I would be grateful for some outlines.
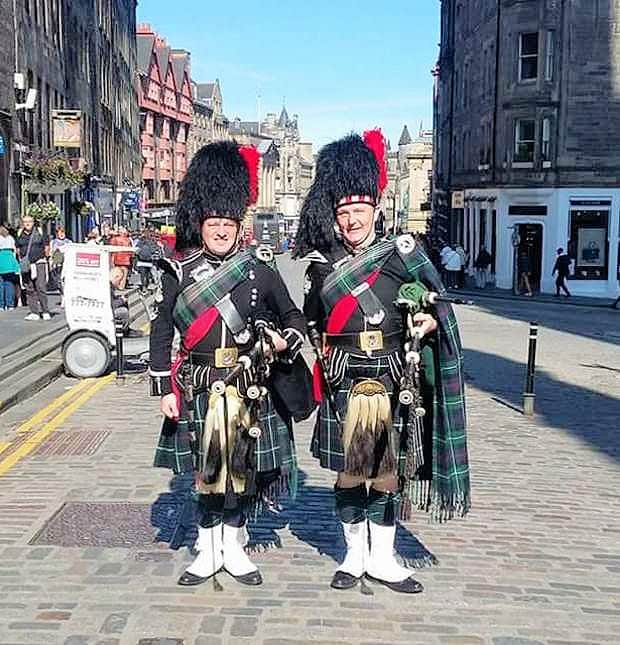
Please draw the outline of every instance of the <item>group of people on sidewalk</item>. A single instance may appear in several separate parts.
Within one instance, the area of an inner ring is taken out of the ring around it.
[[[395,557],[394,545],[397,520],[410,518],[413,509],[428,511],[438,522],[467,514],[471,502],[467,448],[462,353],[457,324],[438,273],[420,246],[409,234],[381,239],[374,231],[380,197],[387,183],[386,143],[379,129],[358,136],[353,134],[325,146],[318,156],[314,181],[303,204],[293,257],[306,262],[303,312],[296,307],[267,247],[241,248],[242,224],[247,208],[257,201],[258,151],[229,142],[208,144],[195,155],[180,188],[176,212],[176,257],[160,260],[161,275],[156,286],[157,314],[151,325],[150,364],[152,394],[159,397],[164,420],[155,454],[155,466],[169,468],[176,474],[193,472],[198,527],[197,556],[177,581],[182,586],[200,585],[224,571],[241,584],[259,585],[264,578],[245,550],[247,520],[276,505],[282,493],[294,500],[298,480],[294,422],[306,419],[318,408],[310,450],[321,466],[335,474],[334,503],[345,539],[346,556],[333,575],[330,587],[343,591],[371,580],[403,594],[423,591],[409,569]],[[307,333],[317,357],[312,376],[300,352]],[[173,361],[172,349],[175,330],[181,335],[180,347]]]

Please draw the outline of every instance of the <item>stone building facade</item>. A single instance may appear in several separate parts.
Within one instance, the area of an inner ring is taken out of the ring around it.
[[[142,170],[147,216],[172,207],[178,196],[178,188],[188,167],[188,138],[193,116],[193,100],[190,70],[190,53],[181,49],[172,49],[163,38],[147,24],[138,25],[137,35],[139,80],[138,87],[138,98],[140,109],[140,135],[143,163]]]
[[[558,247],[567,248],[574,265],[569,287],[576,294],[614,297],[618,289],[620,187],[617,180],[620,167],[620,66],[620,5],[613,0],[542,0],[538,2],[442,0],[441,7],[441,51],[436,73],[435,119],[437,147],[433,212],[449,241],[462,243],[470,253],[470,266],[483,244],[492,253],[496,285],[510,289],[517,278],[519,256],[528,257],[534,284],[544,293],[555,290],[551,271]]]
[[[138,142],[138,110],[135,86],[136,62],[135,27],[136,0],[16,0],[14,23],[14,71],[24,76],[26,89],[36,89],[37,97],[34,109],[20,111],[14,115],[10,195],[12,220],[16,219],[28,202],[41,199],[54,200],[62,210],[62,219],[76,240],[83,236],[84,216],[72,210],[71,203],[86,199],[95,205],[99,219],[111,219],[116,214],[122,190],[140,182],[140,162]],[[47,157],[55,154],[69,157],[72,168],[86,173],[86,183],[69,191],[60,186],[47,186],[28,179],[23,173],[27,160],[33,157]],[[56,110],[78,110],[81,118],[80,148],[64,148],[53,146],[52,114]]]
[[[219,82],[217,78],[214,83],[197,83],[192,80],[193,116],[188,141],[188,163],[200,148],[214,141],[230,139],[230,122],[223,112],[223,99]]]
[[[0,9],[0,160],[0,223],[8,220],[11,207],[9,200],[9,188],[11,172],[11,152],[13,145],[13,118],[15,101],[14,82],[14,73],[15,47],[13,2],[0,2]]]

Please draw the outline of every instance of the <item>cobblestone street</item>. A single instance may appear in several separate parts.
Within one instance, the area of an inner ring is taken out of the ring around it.
[[[254,556],[266,579],[262,588],[241,587],[225,574],[218,575],[224,591],[216,593],[210,583],[194,588],[179,588],[175,581],[192,557],[186,548],[175,551],[155,539],[171,537],[165,520],[174,509],[169,473],[150,467],[160,422],[157,401],[146,396],[146,378],[133,376],[124,388],[108,382],[68,417],[33,451],[0,476],[0,643],[38,645],[188,644],[253,643],[292,645],[302,643],[430,643],[510,645],[614,643],[620,631],[620,484],[618,422],[620,403],[618,316],[612,312],[546,306],[535,312],[518,303],[485,305],[482,299],[476,307],[458,310],[467,352],[468,398],[474,506],[467,519],[433,526],[423,514],[398,530],[398,548],[404,557],[423,547],[438,557],[440,565],[418,570],[426,592],[414,597],[400,596],[376,585],[373,596],[329,590],[329,580],[345,546],[332,509],[331,476],[317,467],[308,454],[311,422],[296,427],[301,470],[299,497],[278,516],[271,516],[250,531],[255,543],[280,542],[280,548],[262,549]],[[40,395],[0,416],[0,460],[28,440],[36,427],[17,433],[16,427],[76,382],[61,378]],[[528,319],[537,315],[541,323],[536,416],[526,420],[518,410],[523,382]]]

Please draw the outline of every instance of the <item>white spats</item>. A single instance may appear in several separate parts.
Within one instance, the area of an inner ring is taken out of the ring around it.
[[[366,572],[373,577],[388,582],[400,582],[410,577],[413,573],[408,569],[399,564],[394,555],[394,543],[396,530],[396,526],[384,526],[369,522],[370,532],[370,555],[366,564]]]
[[[367,522],[364,521],[353,524],[347,523],[342,523],[343,530],[347,551],[345,559],[337,570],[342,571],[358,578],[363,575],[366,562],[368,558],[367,552]]]
[[[198,538],[195,544],[195,549],[200,552],[193,563],[188,567],[187,572],[202,578],[206,578],[211,576],[222,568],[223,564],[222,524],[209,528],[198,527]]]
[[[223,524],[223,541],[224,567],[228,573],[235,577],[245,575],[257,571],[257,567],[250,560],[243,547],[246,540],[247,533],[243,527],[240,528]]]

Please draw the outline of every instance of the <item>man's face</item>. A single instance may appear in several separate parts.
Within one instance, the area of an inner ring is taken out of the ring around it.
[[[238,232],[239,224],[233,220],[226,218],[208,218],[203,222],[201,231],[203,240],[208,250],[218,256],[225,256],[231,251],[236,242]]]
[[[369,236],[374,226],[374,208],[371,204],[357,203],[359,204],[344,205],[337,208],[336,213],[336,222],[341,234],[346,242],[351,246],[355,247],[363,243]]]
[[[31,216],[26,216],[22,218],[22,225],[26,232],[31,232],[34,226],[34,220]]]

